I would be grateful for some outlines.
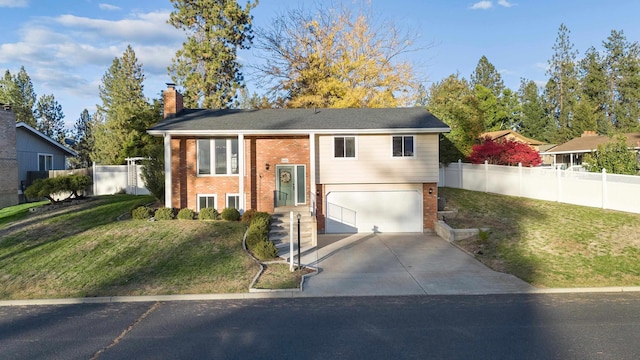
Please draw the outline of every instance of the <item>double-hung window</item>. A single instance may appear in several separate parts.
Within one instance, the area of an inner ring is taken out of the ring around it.
[[[38,154],[38,170],[41,171],[45,171],[52,170],[53,168],[53,155],[49,154]]]
[[[216,208],[216,195],[214,194],[199,194],[197,195],[198,205],[198,212],[205,208]]]
[[[227,194],[226,197],[226,207],[230,208],[234,208],[240,211],[239,194]]]
[[[415,141],[414,140],[414,136],[392,136],[392,157],[414,157],[415,155],[414,145]]]
[[[335,136],[334,139],[334,158],[356,158],[356,141],[354,136]]]
[[[198,175],[229,175],[238,174],[238,138],[213,138],[211,139],[199,139],[197,146],[197,153]]]

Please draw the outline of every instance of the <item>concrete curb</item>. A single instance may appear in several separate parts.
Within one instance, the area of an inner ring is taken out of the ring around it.
[[[15,306],[50,305],[100,304],[111,303],[142,302],[194,301],[225,300],[265,299],[274,298],[290,298],[311,297],[304,295],[297,290],[284,290],[269,292],[236,293],[226,294],[200,294],[133,296],[94,297],[80,298],[46,299],[16,300],[4,300],[0,301],[0,307]],[[474,294],[419,295],[422,296],[466,296],[509,295],[562,294],[601,293],[623,293],[640,292],[640,286],[634,286],[632,287],[608,287],[586,288],[559,288],[539,289],[523,292],[505,292]],[[336,295],[329,295],[317,297],[336,297]],[[374,295],[377,296],[396,296],[394,295]],[[415,295],[404,295],[407,296],[417,296]]]

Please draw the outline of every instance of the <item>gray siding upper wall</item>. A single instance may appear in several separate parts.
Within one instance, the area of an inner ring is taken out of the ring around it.
[[[317,178],[321,184],[382,184],[415,183],[438,182],[438,134],[403,134],[415,136],[414,150],[417,156],[410,158],[392,157],[392,135],[350,135],[346,134],[337,136],[356,136],[356,159],[334,158],[334,136],[324,135],[318,135]]]
[[[38,154],[51,154],[53,157],[53,170],[64,170],[66,166],[65,152],[61,149],[47,142],[41,138],[22,128],[17,128],[17,134],[16,142],[17,146],[18,168],[18,173],[19,181],[26,181],[28,171],[38,171]]]

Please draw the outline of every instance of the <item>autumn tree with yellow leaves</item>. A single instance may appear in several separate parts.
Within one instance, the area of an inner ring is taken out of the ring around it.
[[[392,23],[381,23],[376,26],[370,14],[365,11],[351,12],[348,8],[329,9],[319,8],[313,13],[299,9],[291,10],[276,17],[269,28],[257,29],[254,46],[263,62],[253,66],[263,87],[267,88],[277,104],[290,108],[318,107],[335,108],[388,107],[412,106],[416,103],[420,82],[412,63],[405,59],[404,54],[419,50],[410,32],[402,32]]]

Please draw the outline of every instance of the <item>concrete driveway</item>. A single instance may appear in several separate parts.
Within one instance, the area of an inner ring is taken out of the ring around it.
[[[493,271],[466,253],[436,235],[416,233],[418,234],[364,234],[342,235],[318,235],[318,250],[303,256],[303,263],[319,268],[319,274],[308,278],[304,285],[302,296],[414,295],[457,294],[481,294],[514,293],[532,291],[533,287],[514,276]]]

